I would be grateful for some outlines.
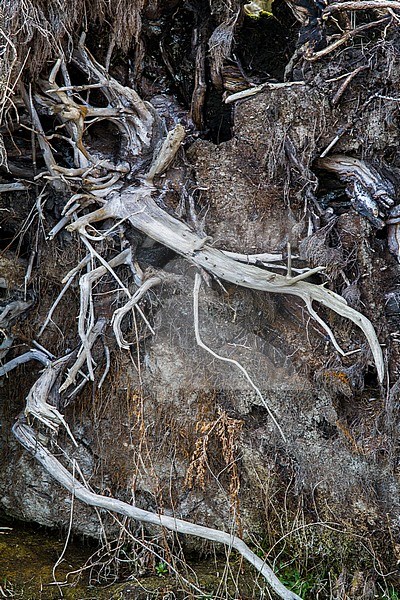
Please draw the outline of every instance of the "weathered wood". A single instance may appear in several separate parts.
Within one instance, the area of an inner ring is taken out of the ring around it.
[[[28,189],[27,185],[21,182],[15,182],[11,183],[8,183],[0,184],[0,194],[5,193],[17,191],[23,191]]]
[[[188,225],[162,210],[151,197],[152,187],[144,183],[141,187],[131,189],[127,188],[122,194],[114,194],[103,208],[81,217],[67,227],[71,231],[80,231],[84,236],[86,226],[109,217],[129,220],[134,227],[158,242],[172,249],[197,266],[201,267],[216,277],[244,287],[263,291],[297,296],[305,302],[310,313],[324,328],[338,352],[345,354],[338,345],[331,330],[315,312],[311,304],[315,301],[353,322],[362,330],[368,341],[374,358],[379,380],[384,381],[384,365],[383,354],[372,323],[363,314],[348,306],[344,298],[320,285],[312,284],[303,280],[293,282],[290,278],[260,268],[254,265],[237,262],[220,251],[207,244],[207,238],[203,239],[191,230]]]
[[[375,9],[380,10],[385,9],[400,10],[400,2],[396,0],[364,0],[360,1],[346,1],[329,4],[323,11],[323,15],[329,15],[334,12],[339,11],[349,11],[368,10]]]
[[[253,553],[243,540],[229,533],[199,525],[180,519],[150,512],[128,504],[117,499],[96,494],[82,484],[38,441],[31,428],[19,419],[13,427],[13,432],[17,439],[44,468],[50,475],[78,499],[88,505],[118,513],[141,522],[159,526],[181,534],[190,535],[225,545],[227,548],[236,550],[242,557],[255,567],[282,600],[302,600],[297,594],[288,590],[280,581],[269,566],[260,558]]]
[[[25,353],[14,358],[3,365],[0,366],[0,378],[15,368],[32,360],[38,361],[42,364],[47,366],[51,362],[48,355],[41,351],[32,349]]]

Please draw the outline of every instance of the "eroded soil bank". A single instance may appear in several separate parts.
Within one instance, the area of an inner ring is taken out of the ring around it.
[[[250,19],[240,2],[140,2],[111,11],[100,1],[57,16],[46,1],[41,15],[33,10],[30,25],[19,23],[18,1],[8,7],[2,25],[18,39],[18,47],[6,46],[14,93],[3,95],[1,186],[0,203],[1,232],[0,281],[1,300],[0,505],[9,516],[67,531],[70,522],[71,497],[37,461],[22,448],[11,432],[16,421],[35,433],[35,443],[53,455],[93,492],[150,511],[237,533],[301,596],[328,598],[394,598],[399,584],[400,492],[399,488],[400,266],[396,249],[400,184],[399,121],[400,42],[397,12],[375,7],[350,13],[312,1],[299,17],[292,2],[277,3],[273,18]],[[153,573],[163,561],[176,560],[178,572],[185,572],[183,551],[214,556],[215,547],[191,537],[181,537],[77,502],[73,506],[72,532],[107,543],[101,582],[113,582],[113,568]],[[239,272],[252,260],[259,276],[272,285],[282,274],[292,291],[301,287],[296,277],[309,276],[309,283],[337,294],[372,323],[382,361],[377,365],[361,328],[319,303],[307,304],[294,294],[269,293],[218,274],[204,260],[221,249]],[[50,390],[35,387],[59,359],[66,359]],[[198,236],[197,243],[186,252],[176,242],[178,230]],[[146,207],[162,211],[158,229],[149,237]],[[116,328],[117,313],[140,292],[140,298]],[[259,580],[254,574],[244,597],[261,597]],[[209,593],[235,597],[235,590],[204,584]],[[204,278],[194,310],[195,275]],[[17,362],[33,349],[40,361]],[[111,209],[133,201],[125,215]],[[144,285],[155,278],[158,283],[141,295]],[[217,580],[225,582],[222,568],[217,567]],[[31,49],[25,65],[22,49]]]

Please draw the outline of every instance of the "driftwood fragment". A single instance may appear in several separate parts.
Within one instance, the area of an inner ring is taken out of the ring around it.
[[[383,178],[375,168],[364,161],[343,155],[330,155],[332,156],[317,159],[315,163],[317,167],[324,169],[337,174],[340,179],[347,184],[346,191],[355,209],[364,216],[376,227],[380,229],[385,225],[384,219],[389,208],[394,205],[394,199],[395,191],[391,182]]]

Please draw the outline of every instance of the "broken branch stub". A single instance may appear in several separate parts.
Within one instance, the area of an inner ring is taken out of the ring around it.
[[[47,402],[54,384],[63,371],[71,356],[72,355],[68,354],[60,359],[49,363],[41,375],[32,387],[26,400],[26,405],[24,413],[25,417],[30,416],[36,418],[53,432],[57,433],[60,425],[63,425],[76,447],[78,445],[75,440],[68,425],[63,416],[56,407]]]

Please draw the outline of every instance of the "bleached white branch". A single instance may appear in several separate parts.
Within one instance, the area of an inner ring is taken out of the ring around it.
[[[200,525],[174,517],[153,513],[136,507],[114,498],[94,493],[76,479],[37,439],[33,431],[29,426],[18,420],[13,428],[13,432],[17,439],[44,468],[50,475],[79,500],[88,505],[118,513],[141,522],[162,527],[175,532],[198,537],[224,545],[235,550],[247,561],[254,566],[279,597],[283,600],[302,600],[299,596],[285,587],[277,577],[271,568],[248,547],[242,539],[229,533]]]
[[[112,320],[113,329],[116,340],[119,346],[124,349],[129,349],[130,344],[124,340],[121,328],[121,322],[125,315],[133,309],[144,295],[153,287],[160,284],[164,280],[162,276],[155,275],[146,280],[124,306],[116,310],[113,315]]]
[[[173,130],[169,132],[162,145],[160,150],[154,159],[146,178],[150,184],[156,176],[159,176],[166,171],[173,161],[178,151],[182,144],[186,134],[184,128],[181,124],[177,124]]]
[[[348,306],[345,299],[323,286],[296,279],[293,283],[285,276],[262,269],[254,265],[241,263],[232,259],[208,244],[206,239],[202,239],[185,224],[164,211],[156,204],[151,195],[153,188],[143,183],[140,187],[127,189],[121,194],[115,195],[100,209],[78,219],[67,227],[71,231],[79,231],[84,234],[86,226],[111,216],[118,219],[128,218],[134,227],[151,238],[183,256],[192,263],[220,279],[225,280],[243,287],[274,293],[278,293],[296,296],[302,299],[307,306],[312,306],[313,302],[317,302],[350,320],[359,327],[367,338],[375,363],[379,380],[383,381],[385,369],[382,351],[372,323],[363,314]]]
[[[279,262],[283,260],[283,255],[280,253],[267,253],[245,254],[222,250],[225,255],[235,260],[249,264],[256,264],[266,262]]]
[[[120,281],[114,271],[114,267],[124,264],[128,264],[131,260],[131,250],[127,249],[122,252],[105,264],[90,271],[81,277],[79,282],[80,288],[80,309],[78,321],[78,331],[85,353],[90,380],[94,380],[94,376],[90,348],[92,344],[89,340],[89,334],[93,327],[95,317],[92,305],[92,289],[93,283],[109,272]],[[88,316],[88,311],[89,305],[91,308]]]
[[[3,193],[18,191],[23,191],[28,189],[27,185],[21,182],[12,182],[14,183],[10,183],[0,184],[0,194]]]
[[[85,362],[92,367],[91,350],[95,342],[104,329],[107,323],[105,318],[99,318],[98,320],[86,334],[85,343],[76,361],[68,372],[67,378],[61,386],[59,392],[61,393],[70,387],[75,381],[77,375]],[[92,370],[92,376],[94,380],[93,368]]]
[[[209,353],[215,358],[222,361],[233,365],[241,371],[252,388],[256,393],[279,432],[283,440],[286,442],[286,438],[283,431],[265,400],[260,390],[253,381],[245,368],[239,362],[234,359],[228,358],[216,353],[202,341],[199,328],[199,293],[201,282],[201,278],[199,274],[196,273],[193,294],[194,318],[194,328],[196,341],[198,345]]]
[[[245,99],[267,90],[277,90],[297,86],[305,86],[307,82],[303,81],[290,81],[292,82],[273,83],[269,82],[256,86],[240,91],[230,95],[225,98],[225,103],[228,104],[235,102],[235,101]]]
[[[0,377],[1,377],[20,365],[30,361],[35,360],[46,366],[50,364],[49,356],[44,353],[38,350],[34,350],[32,349],[25,353],[14,358],[6,363],[0,367]]]
[[[37,419],[55,433],[58,431],[60,425],[62,424],[65,428],[73,442],[77,447],[77,444],[63,416],[55,406],[50,405],[47,401],[50,392],[56,380],[64,368],[66,363],[70,359],[70,354],[58,360],[51,362],[46,368],[42,374],[32,387],[27,397],[25,410],[24,412],[25,416],[30,415]]]

